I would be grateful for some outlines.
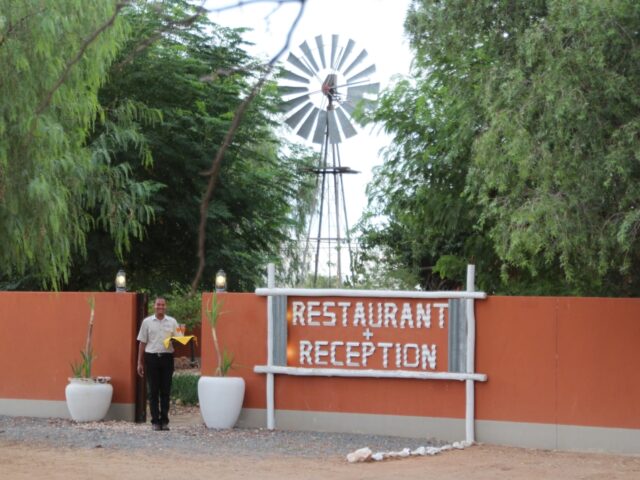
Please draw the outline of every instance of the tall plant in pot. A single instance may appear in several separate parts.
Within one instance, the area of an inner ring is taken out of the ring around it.
[[[110,406],[113,393],[113,388],[110,383],[110,377],[92,377],[92,365],[95,358],[92,345],[92,338],[95,314],[95,297],[89,298],[90,312],[85,348],[80,353],[81,357],[80,361],[71,364],[73,377],[68,378],[69,382],[65,389],[65,394],[67,406],[72,419],[79,422],[98,421],[103,419],[106,415]]]
[[[221,314],[222,303],[215,292],[206,310],[206,314],[212,334],[213,343],[217,360],[217,367],[214,376],[201,376],[198,382],[198,395],[201,413],[206,426],[210,428],[226,429],[234,427],[241,412],[245,388],[244,378],[227,376],[233,362],[233,356],[221,348],[217,332],[218,321]]]

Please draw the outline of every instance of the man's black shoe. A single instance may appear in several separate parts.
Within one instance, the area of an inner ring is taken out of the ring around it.
[[[169,424],[162,424],[161,429],[161,430],[166,431],[170,431],[170,429],[168,425]]]
[[[152,424],[152,430],[155,431],[160,431],[162,430],[162,426],[159,424]]]

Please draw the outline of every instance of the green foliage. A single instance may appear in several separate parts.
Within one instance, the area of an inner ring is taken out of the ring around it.
[[[366,275],[368,264],[382,269],[375,258],[383,259],[389,271],[406,272],[407,278],[417,278],[423,288],[463,286],[463,264],[476,263],[478,287],[490,292],[517,294],[637,295],[640,290],[640,258],[638,200],[640,101],[637,36],[640,26],[640,4],[632,0],[567,2],[548,0],[523,1],[491,0],[469,1],[413,1],[405,24],[415,55],[412,78],[400,80],[384,94],[378,110],[368,120],[382,121],[395,140],[369,189],[369,212],[360,225],[365,246],[359,260]]]
[[[71,364],[72,373],[73,377],[78,378],[91,378],[92,364],[95,358],[92,350],[87,351],[89,352],[80,351],[81,356],[81,360],[79,362],[75,362]]]
[[[636,67],[640,58],[635,34],[640,26],[640,6],[637,2],[621,1],[548,2],[548,13],[544,22],[535,22],[522,34],[510,68],[491,68],[488,73],[483,104],[491,120],[476,146],[475,165],[469,174],[477,179],[467,189],[483,208],[482,220],[491,225],[490,234],[504,263],[535,273],[556,264],[575,293],[607,295],[636,295],[640,290],[637,203],[640,198],[638,158],[640,143],[640,73]]]
[[[184,323],[187,329],[190,330],[196,326],[201,324],[201,295],[192,293],[189,286],[180,284],[176,282],[172,282],[172,288],[170,293],[163,295],[167,302],[169,310],[172,316],[178,319],[179,323]]]
[[[32,285],[12,284],[24,288],[39,286],[59,288],[68,280],[72,260],[86,252],[86,235],[98,225],[104,227],[114,240],[116,253],[120,254],[129,247],[130,238],[141,238],[143,224],[149,221],[151,212],[144,206],[150,192],[149,185],[131,182],[125,165],[117,170],[111,169],[108,143],[88,144],[93,127],[103,123],[108,115],[98,102],[98,90],[106,78],[108,69],[126,35],[126,26],[116,15],[120,5],[113,0],[88,3],[80,0],[18,2],[11,0],[0,0],[0,96],[3,100],[0,104],[0,235],[4,244],[0,254],[0,278],[26,277]],[[131,140],[114,137],[112,130],[112,142],[127,143]]]
[[[463,259],[454,255],[444,255],[439,257],[433,270],[443,279],[457,279],[464,278],[466,272],[467,262]]]
[[[220,376],[225,377],[231,368],[233,368],[234,360],[234,353],[229,352],[225,349],[222,354],[222,362],[220,366]]]
[[[146,230],[144,239],[133,241],[131,251],[123,254],[131,290],[145,288],[155,293],[170,291],[172,282],[183,285],[190,284],[197,265],[197,250],[200,203],[208,179],[205,175],[228,130],[234,112],[261,71],[262,66],[245,51],[240,31],[219,27],[200,17],[191,25],[175,26],[194,12],[194,7],[181,0],[172,0],[159,3],[146,3],[125,11],[122,18],[130,27],[131,35],[111,70],[109,80],[100,91],[100,103],[112,110],[126,104],[135,105],[136,111],[157,112],[161,120],[143,121],[133,118],[131,127],[144,138],[144,146],[153,158],[153,164],[131,164],[132,148],[116,150],[111,157],[113,164],[130,163],[129,178],[139,183],[150,182],[164,186],[151,197],[155,220]],[[261,282],[266,264],[287,257],[288,277],[294,278],[300,268],[296,233],[302,230],[314,186],[302,169],[313,161],[308,150],[289,145],[280,136],[274,118],[278,92],[273,83],[267,83],[249,108],[225,157],[212,201],[207,212],[206,265],[202,290],[211,289],[214,273],[221,268],[227,271],[230,291],[250,291]],[[104,272],[118,271],[118,258],[110,252],[110,240],[103,232],[92,232],[87,244],[87,260],[77,259],[68,289],[82,290],[110,286],[104,283]],[[164,34],[143,51],[135,53],[139,44],[157,36],[157,31],[175,25],[170,34]],[[99,133],[108,129],[96,126]]]
[[[213,292],[211,301],[206,308],[206,316],[210,326],[213,329],[217,328],[218,321],[221,314],[221,308],[225,305],[218,297],[217,293]]]
[[[189,373],[174,373],[172,381],[171,395],[171,399],[173,403],[179,402],[184,405],[198,405],[198,391],[197,387],[200,376],[201,375]]]

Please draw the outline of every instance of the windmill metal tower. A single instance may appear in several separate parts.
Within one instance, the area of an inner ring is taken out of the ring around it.
[[[287,115],[285,121],[300,137],[320,145],[320,152],[316,166],[309,171],[316,175],[317,193],[312,217],[309,223],[305,249],[305,263],[313,257],[313,286],[317,283],[321,255],[327,259],[328,277],[333,277],[335,272],[337,286],[341,285],[345,259],[350,269],[352,257],[343,175],[359,173],[342,164],[339,146],[343,139],[347,139],[357,134],[352,118],[356,108],[371,108],[377,99],[380,86],[369,78],[376,70],[375,64],[365,64],[368,54],[366,50],[357,51],[355,41],[348,39],[344,44],[337,35],[331,35],[329,43],[319,34],[310,45],[306,40],[300,45],[297,54],[290,52],[282,73],[279,90],[283,98],[282,110]]]

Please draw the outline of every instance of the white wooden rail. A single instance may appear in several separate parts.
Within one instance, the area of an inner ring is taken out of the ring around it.
[[[485,299],[488,295],[484,292],[454,291],[407,291],[385,290],[367,290],[333,289],[307,289],[285,288],[256,288],[255,293],[260,296],[273,296],[280,295],[300,297],[315,297],[319,296],[328,297],[360,297],[365,298],[369,297],[392,298],[433,299]]]
[[[435,380],[452,380],[463,381],[467,380],[480,381],[486,381],[488,376],[484,374],[472,373],[437,372],[425,372],[401,370],[347,369],[290,367],[278,366],[258,365],[254,367],[254,373],[259,373],[282,374],[296,376],[314,376],[337,377],[357,377],[380,378],[389,378]]]

